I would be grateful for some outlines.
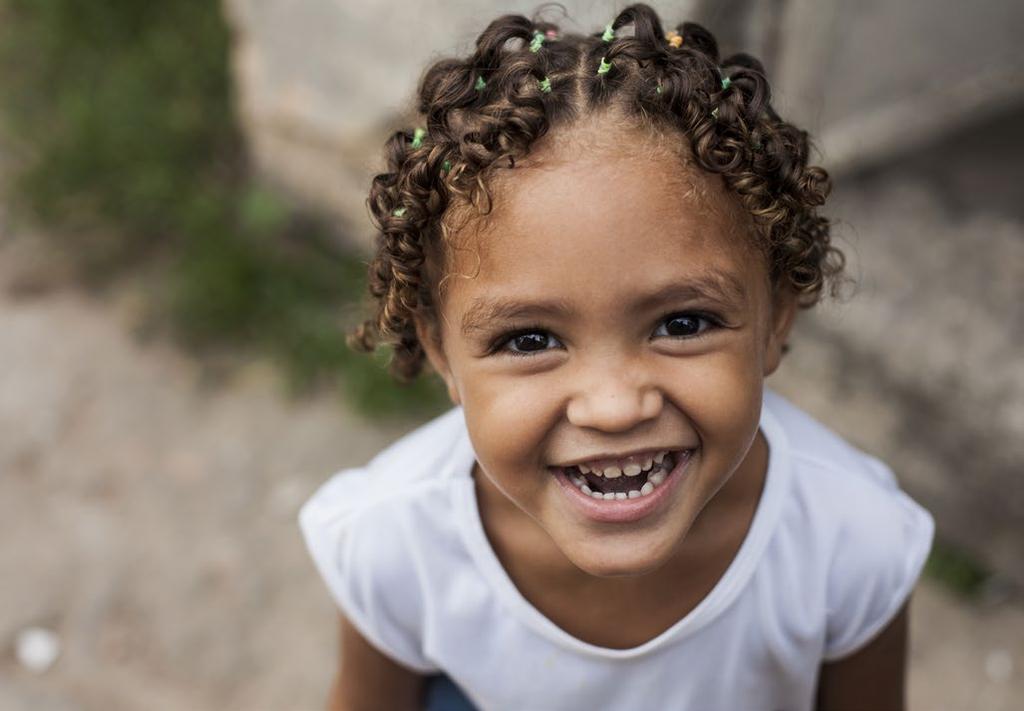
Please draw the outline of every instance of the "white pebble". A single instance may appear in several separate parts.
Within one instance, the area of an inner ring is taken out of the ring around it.
[[[24,630],[19,633],[16,640],[16,655],[20,663],[28,669],[36,673],[43,673],[50,668],[59,655],[60,651],[60,642],[58,636],[53,632],[44,628],[32,627]]]

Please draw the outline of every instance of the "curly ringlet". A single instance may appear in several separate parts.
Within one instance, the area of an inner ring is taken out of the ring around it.
[[[385,143],[387,171],[373,177],[368,203],[377,233],[376,253],[369,267],[369,291],[376,303],[376,314],[355,329],[348,340],[353,347],[369,353],[382,343],[394,346],[390,372],[403,381],[420,374],[426,357],[416,332],[415,317],[434,324],[438,279],[443,278],[446,244],[456,222],[491,212],[488,178],[500,167],[512,167],[527,156],[535,142],[553,129],[571,126],[583,117],[613,111],[660,132],[668,128],[703,170],[720,175],[750,216],[774,286],[792,288],[803,308],[815,305],[827,287],[834,293],[845,265],[843,254],[830,243],[830,221],[816,213],[831,191],[830,177],[822,167],[808,166],[808,133],[782,120],[770,104],[770,88],[761,62],[743,52],[720,61],[716,38],[700,24],[685,22],[675,28],[684,40],[678,49],[667,43],[659,17],[651,7],[638,3],[623,10],[612,23],[617,37],[606,43],[599,32],[589,36],[562,33],[556,24],[511,14],[494,20],[477,39],[475,52],[467,58],[444,58],[430,65],[418,88],[418,110],[425,118],[426,133],[414,148],[413,130],[396,131]],[[529,50],[535,33],[557,32],[536,51]],[[602,57],[612,65],[607,74],[596,73]],[[551,92],[543,91],[539,82],[549,77]],[[620,31],[632,26],[631,37]]]

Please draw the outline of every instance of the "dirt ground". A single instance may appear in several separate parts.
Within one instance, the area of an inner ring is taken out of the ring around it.
[[[321,709],[335,659],[333,608],[305,552],[295,521],[298,506],[331,471],[363,461],[408,426],[379,427],[347,411],[333,396],[289,401],[271,367],[256,360],[225,378],[164,343],[141,341],[131,329],[138,301],[129,287],[101,299],[64,286],[60,270],[9,235],[0,237],[0,511],[4,533],[0,541],[0,708],[7,710]],[[927,579],[914,596],[910,674],[910,708],[923,710],[1010,711],[1024,700],[1024,607],[1019,600],[991,598],[986,603],[966,603]],[[55,633],[60,652],[50,667],[32,672],[17,649],[23,632],[36,626]]]

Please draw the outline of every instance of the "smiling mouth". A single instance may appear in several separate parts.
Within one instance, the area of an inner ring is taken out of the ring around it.
[[[610,500],[615,499],[621,500],[639,498],[650,495],[665,482],[667,476],[678,464],[687,460],[692,455],[693,449],[669,451],[652,459],[646,466],[638,465],[625,471],[613,466],[600,472],[590,470],[586,467],[572,466],[563,468],[568,480],[585,494],[596,499]]]

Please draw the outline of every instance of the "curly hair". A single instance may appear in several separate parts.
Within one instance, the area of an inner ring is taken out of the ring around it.
[[[357,327],[348,339],[353,348],[369,352],[382,343],[394,346],[390,370],[400,380],[412,380],[423,368],[424,352],[415,327],[416,316],[433,323],[439,259],[450,231],[449,216],[469,204],[485,215],[491,207],[487,180],[498,166],[514,166],[543,135],[610,108],[637,119],[642,126],[669,128],[703,170],[719,175],[752,218],[774,285],[793,289],[802,308],[816,304],[827,286],[834,291],[845,262],[842,253],[830,243],[830,222],[815,212],[832,191],[829,176],[822,167],[808,166],[808,133],[782,120],[770,104],[770,88],[761,62],[743,52],[720,61],[716,38],[701,25],[685,21],[666,37],[657,13],[644,3],[623,10],[605,32],[591,35],[564,34],[554,23],[510,14],[494,20],[477,39],[475,52],[467,58],[443,58],[426,69],[418,88],[418,112],[425,117],[425,129],[395,132],[385,143],[387,171],[373,177],[368,203],[377,232],[375,256],[369,266],[369,291],[376,303],[376,314]]]

